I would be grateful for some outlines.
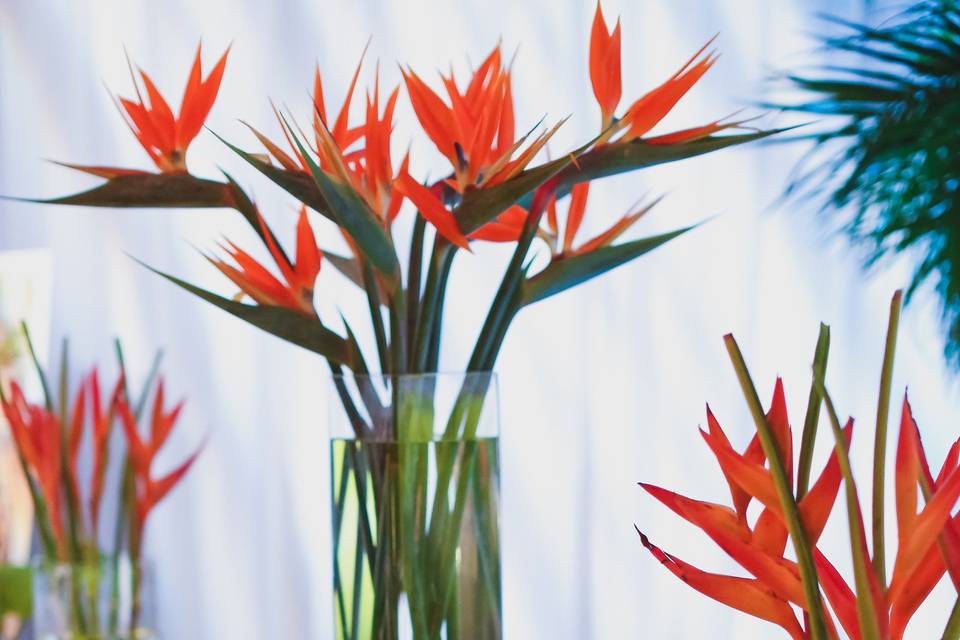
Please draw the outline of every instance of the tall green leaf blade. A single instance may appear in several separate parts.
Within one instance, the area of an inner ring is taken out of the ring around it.
[[[713,136],[680,144],[661,145],[649,144],[640,140],[603,145],[579,156],[576,162],[569,165],[560,173],[558,195],[564,195],[575,184],[657,165],[685,159],[758,140],[787,131],[794,127],[790,127],[735,135]]]
[[[210,208],[231,207],[232,203],[227,184],[200,178],[187,174],[159,174],[145,173],[115,177],[103,184],[90,190],[67,196],[49,199],[9,198],[13,200],[43,204],[56,204],[101,207],[130,208]]]
[[[694,225],[662,234],[632,241],[613,246],[603,247],[582,255],[556,260],[540,272],[525,281],[522,288],[521,305],[529,305],[587,281],[653,250],[675,238],[691,230],[698,225]]]
[[[306,317],[286,308],[266,305],[249,305],[223,297],[153,268],[141,262],[144,267],[191,293],[238,318],[281,339],[319,354],[337,363],[351,366],[353,359],[349,344],[339,335],[325,327],[319,319]]]

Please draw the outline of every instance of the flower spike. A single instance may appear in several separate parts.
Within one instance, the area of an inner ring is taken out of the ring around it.
[[[202,73],[200,44],[196,54],[182,98],[179,113],[176,117],[171,108],[146,72],[139,70],[140,81],[145,89],[141,92],[136,76],[132,77],[136,98],[117,98],[116,102],[121,114],[140,144],[162,174],[187,174],[186,156],[189,146],[201,130],[216,99],[225,70],[230,47],[223,53],[205,80]],[[138,170],[58,163],[68,167],[108,179],[146,173]]]
[[[276,242],[274,236],[258,210],[257,217],[265,242],[275,264],[281,273],[282,281],[247,253],[230,242],[221,246],[232,262],[210,256],[205,257],[257,304],[284,307],[309,317],[315,315],[313,300],[314,284],[321,268],[322,255],[313,233],[305,207],[301,207],[296,230],[296,260],[292,263]]]

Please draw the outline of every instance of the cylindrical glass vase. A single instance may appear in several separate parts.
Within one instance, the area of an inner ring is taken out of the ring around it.
[[[39,561],[33,564],[33,628],[35,640],[156,640],[153,577],[149,564],[131,561],[128,556],[117,558],[104,558],[86,563],[68,564]]]
[[[367,640],[499,639],[502,631],[499,534],[499,417],[496,378],[490,373],[383,376],[334,376],[331,386],[331,452],[335,638]]]

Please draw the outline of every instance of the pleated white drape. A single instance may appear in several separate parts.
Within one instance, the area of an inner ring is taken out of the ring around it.
[[[841,411],[859,417],[855,469],[865,478],[888,296],[906,281],[905,264],[865,278],[856,252],[824,233],[809,204],[775,203],[799,150],[775,145],[743,148],[607,181],[593,189],[588,224],[603,225],[645,193],[669,195],[640,228],[649,234],[721,214],[702,228],[608,277],[525,311],[512,329],[499,364],[503,404],[503,522],[505,625],[508,638],[768,638],[779,631],[704,599],[671,576],[638,544],[634,522],[669,551],[708,570],[733,570],[733,565],[700,534],[646,495],[635,483],[648,480],[704,499],[725,500],[725,484],[696,432],[707,400],[739,446],[753,429],[720,340],[724,332],[736,333],[765,399],[782,374],[795,423],[803,413],[818,320],[834,327],[829,380]],[[0,248],[51,247],[55,257],[53,336],[71,335],[75,363],[110,362],[112,335],[124,339],[135,374],[143,372],[155,347],[165,347],[168,384],[190,402],[169,454],[172,462],[211,432],[209,446],[188,480],[158,509],[149,530],[149,552],[158,565],[163,637],[178,639],[330,638],[331,634],[327,460],[323,362],[194,300],[135,264],[130,255],[218,291],[231,290],[190,246],[210,247],[223,233],[249,245],[251,234],[231,212],[72,210],[0,201]],[[592,2],[320,1],[0,0],[0,194],[50,197],[87,187],[93,182],[42,159],[146,167],[146,159],[116,113],[102,84],[122,94],[130,89],[122,48],[177,102],[198,39],[203,38],[207,62],[234,43],[220,97],[208,125],[227,138],[254,146],[239,117],[273,131],[268,96],[304,114],[315,61],[325,72],[328,105],[339,101],[368,35],[386,81],[397,82],[396,60],[425,73],[481,58],[501,36],[508,52],[519,46],[514,85],[520,126],[574,114],[551,147],[557,153],[592,135],[598,123],[585,66]],[[625,100],[660,82],[717,30],[723,58],[671,117],[672,129],[699,124],[763,99],[767,75],[775,68],[809,64],[817,8],[860,17],[859,2],[608,0],[605,12],[623,17]],[[930,456],[939,461],[955,433],[960,395],[940,356],[936,303],[921,295],[905,315],[894,388],[908,383]],[[506,255],[496,247],[459,258],[448,302],[445,369],[461,368],[489,299]],[[204,132],[190,153],[192,171],[214,177],[221,165],[248,185],[283,238],[292,230],[292,202]],[[328,267],[317,288],[324,310],[364,314],[360,297]],[[938,634],[953,594],[942,585],[909,630],[915,639]],[[441,171],[430,144],[418,137],[413,146],[418,176]],[[845,538],[834,533],[826,542],[834,557],[847,558]],[[412,138],[411,112],[403,106],[397,140]],[[323,241],[336,244],[336,231],[322,226]]]

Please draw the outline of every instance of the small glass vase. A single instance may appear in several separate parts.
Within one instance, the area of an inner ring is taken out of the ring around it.
[[[334,376],[331,385],[331,454],[335,639],[497,640],[502,634],[499,534],[499,422],[496,378],[491,373],[384,376]]]
[[[88,563],[65,564],[36,561],[33,568],[33,631],[35,640],[155,640],[159,637],[155,633],[153,573],[143,561],[133,562],[127,555],[116,558],[104,557]]]

